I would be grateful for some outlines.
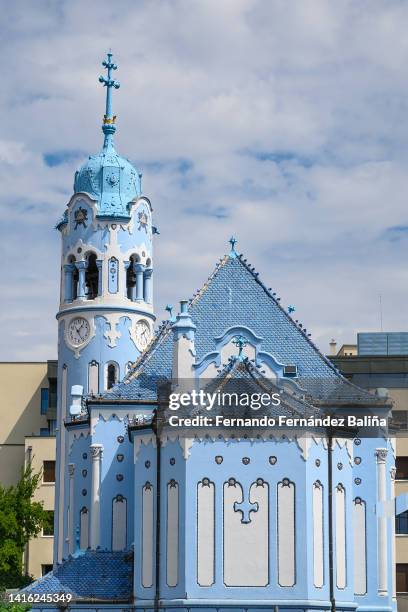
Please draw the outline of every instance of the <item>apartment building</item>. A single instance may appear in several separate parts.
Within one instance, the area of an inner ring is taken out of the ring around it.
[[[18,482],[25,465],[30,461],[35,472],[42,471],[41,483],[35,494],[35,499],[42,502],[51,519],[54,511],[55,465],[56,382],[56,360],[47,362],[0,362],[0,383],[3,391],[0,406],[0,482],[2,486],[9,486]],[[53,561],[53,531],[51,527],[28,544],[24,557],[25,571],[37,578],[51,569]]]
[[[354,383],[364,388],[374,390],[379,388],[386,389],[394,401],[394,405],[392,418],[396,431],[396,478],[395,491],[396,495],[408,492],[408,332],[380,332],[376,333],[358,333],[356,345],[344,345],[336,352],[333,340],[330,344],[331,352],[330,358],[343,374]],[[396,517],[396,581],[398,605],[399,612],[408,612],[408,511]]]

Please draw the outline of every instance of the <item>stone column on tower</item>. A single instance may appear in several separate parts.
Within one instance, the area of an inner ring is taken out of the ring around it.
[[[75,465],[71,463],[68,465],[69,477],[69,524],[68,528],[69,548],[69,553],[71,554],[75,551],[74,530],[74,483]]]
[[[153,271],[152,268],[146,268],[144,274],[144,298],[146,303],[152,303],[153,298],[152,295],[152,275]]]
[[[144,274],[145,266],[142,264],[138,263],[135,265],[136,283],[136,301],[143,301],[144,297],[143,293],[144,285]]]
[[[103,450],[103,446],[100,444],[92,444],[90,447],[92,463],[91,499],[90,531],[90,547],[94,550],[98,547],[100,539],[100,490],[101,466]]]
[[[79,277],[78,282],[78,296],[77,294],[78,299],[85,299],[86,295],[86,290],[85,275],[87,266],[87,262],[85,261],[80,261],[75,263],[76,269],[77,267]]]
[[[377,519],[378,521],[378,594],[385,597],[388,593],[388,578],[387,573],[388,561],[387,556],[388,552],[387,543],[387,520],[386,515]],[[377,462],[377,503],[386,502],[386,467],[387,449],[383,448],[377,448],[375,453]]]

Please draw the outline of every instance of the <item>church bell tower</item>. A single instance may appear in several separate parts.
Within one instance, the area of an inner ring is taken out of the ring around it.
[[[100,76],[99,80],[106,89],[106,106],[102,128],[104,139],[102,150],[89,158],[75,174],[74,192],[57,227],[62,237],[60,306],[58,313],[58,407],[56,509],[54,558],[59,562],[67,553],[66,535],[68,518],[65,511],[69,476],[67,463],[69,440],[64,423],[69,417],[72,385],[82,386],[84,395],[97,395],[111,388],[125,376],[130,366],[147,346],[152,336],[154,319],[153,304],[152,208],[149,200],[141,193],[141,176],[130,162],[116,152],[113,140],[116,129],[116,118],[112,109],[112,92],[121,85],[112,77],[118,66],[112,61],[112,53],[108,53],[103,65],[107,72],[106,76]]]

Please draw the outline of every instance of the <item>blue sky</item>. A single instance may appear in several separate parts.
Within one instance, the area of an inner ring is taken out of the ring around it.
[[[122,89],[114,93],[114,108],[118,118],[117,148],[143,172],[143,190],[151,199],[160,236],[155,238],[155,300],[159,321],[164,315],[164,306],[191,295],[207,278],[219,257],[226,252],[231,233],[239,238],[238,248],[258,270],[264,282],[282,297],[282,305],[295,304],[296,314],[324,352],[332,336],[340,343],[355,341],[356,331],[379,331],[379,297],[381,293],[385,330],[408,330],[407,292],[408,286],[408,41],[406,34],[408,3],[392,0],[327,1],[245,0],[160,0],[80,1],[19,0],[3,4],[0,31],[2,63],[0,158],[1,256],[3,263],[0,322],[2,327],[1,360],[40,360],[55,357],[59,272],[59,235],[53,228],[72,192],[74,172],[88,154],[97,152],[102,143],[100,127],[105,95],[98,81],[104,52],[113,47]]]

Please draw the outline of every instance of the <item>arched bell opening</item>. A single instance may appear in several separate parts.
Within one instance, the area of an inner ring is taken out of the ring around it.
[[[140,257],[136,254],[132,254],[129,259],[129,264],[127,268],[126,275],[126,282],[127,298],[133,301],[136,299],[136,285],[137,279],[135,269],[135,265],[140,262]]]
[[[119,367],[117,363],[115,362],[110,362],[107,364],[106,371],[106,389],[108,390],[112,388],[113,386],[119,382]]]
[[[99,270],[97,264],[97,257],[95,253],[91,252],[86,256],[87,262],[87,266],[85,274],[86,298],[89,300],[93,300],[98,296],[99,278]]]

